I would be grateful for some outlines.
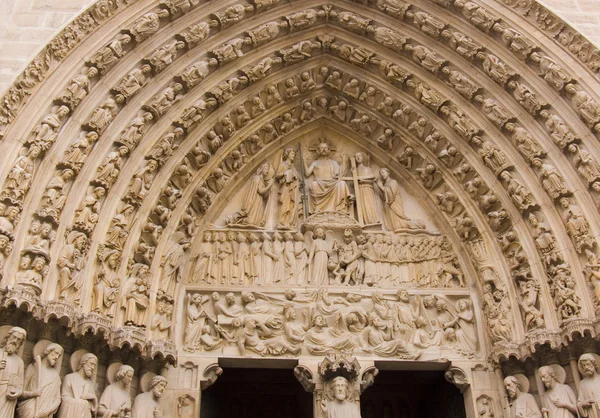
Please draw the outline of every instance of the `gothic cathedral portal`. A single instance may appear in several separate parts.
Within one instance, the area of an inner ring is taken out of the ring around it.
[[[280,418],[600,418],[600,246],[600,51],[537,0],[98,0],[64,28],[25,69],[0,103],[0,418]]]

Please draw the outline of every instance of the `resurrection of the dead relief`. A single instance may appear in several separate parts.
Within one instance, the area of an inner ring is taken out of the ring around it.
[[[394,0],[342,1],[331,4],[269,0],[205,2],[201,0],[151,1],[100,0],[69,24],[24,71],[0,102],[0,151],[7,161],[0,166],[0,392],[0,418],[92,418],[191,418],[199,413],[200,394],[221,376],[220,359],[297,365],[293,372],[304,389],[314,394],[314,412],[319,418],[360,417],[360,394],[377,384],[377,366],[423,364],[445,370],[445,378],[464,393],[468,416],[530,418],[600,417],[600,384],[598,346],[600,299],[600,215],[600,98],[600,51],[536,1]]]

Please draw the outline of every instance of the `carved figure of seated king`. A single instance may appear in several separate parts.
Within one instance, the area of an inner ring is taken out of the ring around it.
[[[325,418],[361,418],[360,409],[358,404],[349,400],[349,383],[347,379],[342,376],[339,376],[333,379],[332,386],[334,397],[334,401],[329,401],[323,400],[321,403],[321,407],[324,417]]]
[[[306,178],[314,175],[314,180],[309,184],[308,189],[311,198],[310,203],[310,213],[343,211],[347,212],[354,200],[354,196],[350,192],[348,186],[344,180],[339,179],[340,174],[340,165],[330,157],[331,150],[328,142],[322,142],[316,147],[317,158],[308,166],[304,160]]]

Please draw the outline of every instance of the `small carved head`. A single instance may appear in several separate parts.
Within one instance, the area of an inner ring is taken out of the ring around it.
[[[586,353],[581,355],[578,361],[578,366],[579,370],[584,377],[589,378],[593,378],[598,371],[598,364],[595,357],[592,354]]]
[[[127,365],[122,365],[118,370],[115,376],[116,381],[122,382],[124,386],[128,388],[130,385],[132,381],[134,373],[134,369],[131,366]]]
[[[167,380],[165,377],[161,376],[158,375],[153,377],[150,383],[150,386],[154,397],[159,399],[162,395],[166,386],[167,386]]]
[[[25,339],[26,335],[26,331],[22,328],[18,327],[12,327],[8,332],[5,338],[2,346],[8,354],[13,354],[17,352],[23,343]]]
[[[335,399],[339,402],[345,401],[348,397],[349,388],[349,384],[346,378],[342,376],[337,376],[339,377],[334,378],[332,384],[332,388]]]
[[[98,361],[96,356],[91,353],[85,353],[81,358],[78,370],[79,371],[83,370],[84,375],[89,379],[94,375]]]
[[[325,229],[321,227],[316,227],[313,234],[314,238],[315,239],[324,239],[326,238],[326,234]]]
[[[313,327],[322,327],[326,326],[325,320],[324,319],[322,315],[318,315],[314,317],[312,323]]]
[[[547,389],[551,389],[557,382],[556,376],[553,368],[549,366],[543,366],[539,368],[539,374],[542,381],[544,385]]]
[[[60,345],[55,343],[51,343],[45,349],[41,356],[44,360],[45,358],[50,366],[50,367],[54,367],[57,361],[63,353],[63,349]]]
[[[225,295],[225,299],[228,304],[231,305],[235,304],[235,297],[234,293],[230,292]]]

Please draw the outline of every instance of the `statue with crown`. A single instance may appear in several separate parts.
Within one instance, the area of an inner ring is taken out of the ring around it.
[[[323,393],[317,395],[320,399],[319,406],[322,418],[361,418],[359,398],[360,392],[358,378],[361,368],[356,358],[352,357],[346,353],[331,353],[326,356],[323,362],[319,363],[319,375],[323,383]]]

